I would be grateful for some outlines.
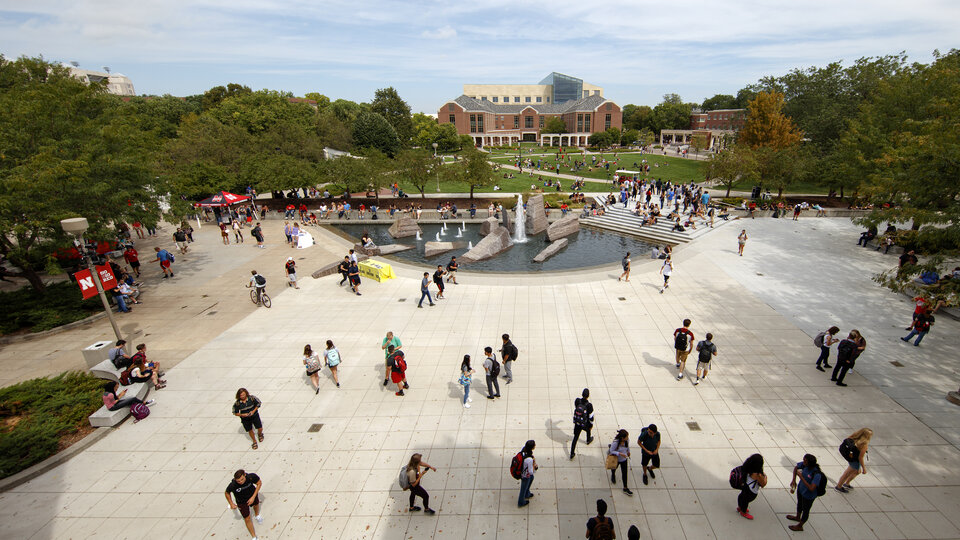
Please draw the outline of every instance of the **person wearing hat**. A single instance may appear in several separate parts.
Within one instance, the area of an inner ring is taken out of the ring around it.
[[[650,424],[646,429],[642,430],[638,440],[638,444],[641,449],[641,462],[643,473],[642,481],[646,486],[648,483],[648,472],[650,477],[656,478],[654,470],[660,467],[660,461],[659,450],[661,442],[661,437],[655,424]]]
[[[285,266],[285,271],[289,281],[287,286],[293,286],[294,288],[299,289],[297,282],[295,263],[293,257],[288,257]]]

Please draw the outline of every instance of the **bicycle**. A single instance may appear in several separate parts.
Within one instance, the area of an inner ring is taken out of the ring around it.
[[[271,308],[271,300],[269,296],[264,289],[260,288],[253,288],[250,292],[251,301],[256,305],[262,305],[267,308]]]

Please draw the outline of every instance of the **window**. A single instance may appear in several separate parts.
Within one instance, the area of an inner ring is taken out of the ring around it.
[[[452,112],[455,111],[455,105],[451,103],[451,104],[448,105],[448,111]]]
[[[493,97],[492,98],[492,102],[496,103],[498,102],[498,98],[499,97],[495,96]]]
[[[532,100],[533,99],[529,96],[525,97],[525,103],[530,103]]]
[[[537,103],[541,103],[542,101],[542,97],[538,96],[537,98],[536,96],[536,101]]]
[[[585,131],[589,132],[592,131],[591,126],[590,114],[584,114],[584,121]]]
[[[509,101],[510,101],[508,96],[504,96],[503,99],[503,103],[509,103]]]
[[[583,97],[589,97],[590,93],[590,91],[588,90],[584,90],[583,93]]]
[[[484,115],[482,114],[478,114],[477,117],[477,130],[480,134],[484,132]]]
[[[519,129],[519,116],[514,116],[514,129]]]
[[[472,133],[477,133],[476,115],[472,114],[470,116],[470,132]]]
[[[524,128],[529,129],[533,128],[534,123],[533,120],[533,116],[525,116],[524,121]]]
[[[519,103],[520,101],[520,97],[515,95],[514,100],[515,103]]]
[[[456,122],[456,118],[454,114],[450,114],[449,117],[449,121],[451,124],[455,124]]]
[[[544,116],[540,116],[539,119],[539,128],[542,129],[544,128],[545,122],[545,118]],[[538,100],[540,99],[539,97]]]
[[[577,114],[577,132],[583,132],[583,114]]]
[[[488,98],[485,96],[480,99],[483,101],[488,101]]]
[[[605,123],[604,128],[605,130],[610,128],[611,126],[612,115],[610,114],[606,114],[605,117]]]
[[[546,97],[546,102],[549,103],[550,101],[550,97],[548,97],[550,96]]]

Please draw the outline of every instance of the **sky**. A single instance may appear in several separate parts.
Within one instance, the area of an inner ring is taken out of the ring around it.
[[[604,88],[604,96],[620,104],[657,105],[665,93],[678,93],[685,101],[698,102],[717,93],[733,94],[762,77],[841,60],[846,65],[859,58],[906,52],[911,61],[930,62],[934,50],[947,51],[959,45],[960,0],[845,0],[706,0],[664,1],[476,0],[467,1],[315,0],[0,0],[0,53],[7,57],[42,56],[49,61],[78,62],[81,68],[100,70],[104,65],[131,78],[138,94],[192,95],[229,82],[294,93],[319,92],[331,98],[370,102],[376,89],[394,86],[415,112],[436,113],[440,105],[462,94],[462,84],[535,84],[552,71],[569,74]]]

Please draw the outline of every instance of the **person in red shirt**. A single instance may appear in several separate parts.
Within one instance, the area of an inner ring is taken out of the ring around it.
[[[128,263],[138,278],[140,277],[140,263],[138,257],[138,253],[133,246],[128,246],[126,250],[123,253],[124,260]]]
[[[675,341],[674,345],[676,357],[676,366],[678,369],[677,381],[682,379],[686,360],[693,348],[694,338],[694,334],[688,329],[691,323],[691,319],[684,319],[682,327],[676,329],[673,335]]]

